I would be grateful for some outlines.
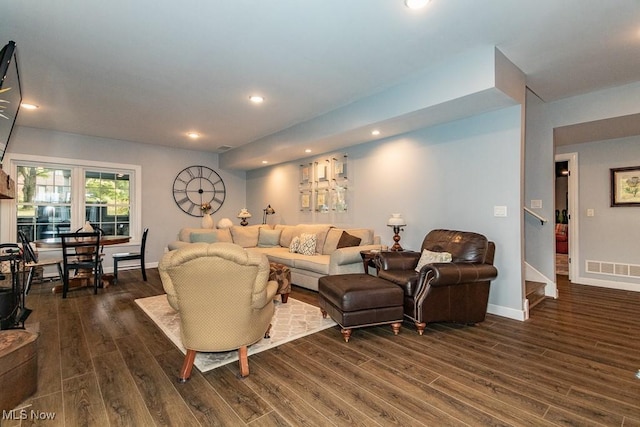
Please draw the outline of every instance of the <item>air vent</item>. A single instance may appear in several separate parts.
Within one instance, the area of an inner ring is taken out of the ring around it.
[[[231,149],[232,148],[234,147],[226,145],[222,145],[218,147],[218,151],[226,151]]]
[[[587,273],[593,273],[610,275],[624,277],[629,277],[640,278],[640,265],[629,264],[587,260],[585,263]]]

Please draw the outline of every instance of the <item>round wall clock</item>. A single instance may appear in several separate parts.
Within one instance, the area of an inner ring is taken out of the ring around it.
[[[176,203],[184,212],[192,216],[198,217],[202,217],[205,212],[201,208],[205,203],[209,203],[211,207],[210,213],[214,213],[218,211],[222,205],[225,199],[226,191],[224,183],[219,174],[210,168],[203,166],[189,166],[178,173],[173,184],[173,196]]]

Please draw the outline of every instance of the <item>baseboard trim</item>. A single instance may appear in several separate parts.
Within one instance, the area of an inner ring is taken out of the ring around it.
[[[612,289],[624,290],[629,291],[640,292],[640,284],[636,283],[624,282],[616,282],[599,279],[583,277],[581,276],[576,279],[571,281],[576,284],[601,287]]]
[[[521,321],[525,321],[527,318],[527,313],[523,310],[519,310],[504,306],[497,305],[493,304],[488,304],[487,311],[488,313],[503,317]]]

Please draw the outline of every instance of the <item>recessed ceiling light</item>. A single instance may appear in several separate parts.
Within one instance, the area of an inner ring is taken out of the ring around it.
[[[196,132],[187,132],[187,136],[192,139],[196,139],[200,137],[200,134]]]
[[[253,95],[249,97],[250,101],[256,104],[259,104],[264,102],[264,97],[263,97],[259,95]]]
[[[267,160],[263,160],[262,163],[263,164],[268,164],[268,161]]]
[[[376,129],[377,130],[373,130],[371,133],[371,135],[376,136],[380,135],[380,131]]]
[[[304,153],[305,152],[306,153],[310,153],[313,151],[310,149],[305,149]]]
[[[420,9],[426,6],[430,1],[431,0],[405,0],[405,4],[407,8],[414,10]]]
[[[21,103],[21,107],[30,110],[34,110],[39,108],[39,106],[34,104],[25,103]]]

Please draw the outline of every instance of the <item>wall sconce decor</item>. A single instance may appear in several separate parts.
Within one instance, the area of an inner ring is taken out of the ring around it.
[[[400,227],[406,226],[406,221],[403,219],[401,214],[394,214],[388,219],[387,226],[388,226],[393,228],[394,236],[393,238],[394,242],[393,246],[389,249],[392,251],[403,251],[403,248],[399,245],[400,237],[399,232],[404,230]]]
[[[264,209],[263,210],[263,224],[266,224],[267,219],[267,215],[270,215],[275,214],[275,210],[269,205]]]
[[[251,218],[252,216],[248,211],[246,208],[242,208],[240,212],[238,213],[237,217],[241,219],[241,225],[244,226],[248,225],[248,223],[247,218]]]

